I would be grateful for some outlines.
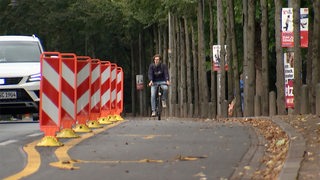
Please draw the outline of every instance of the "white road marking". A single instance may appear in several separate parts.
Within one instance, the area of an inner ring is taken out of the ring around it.
[[[43,133],[36,133],[28,135],[28,137],[33,137],[43,135]]]
[[[19,140],[8,140],[3,142],[2,143],[1,141],[0,146],[4,146],[18,141]]]

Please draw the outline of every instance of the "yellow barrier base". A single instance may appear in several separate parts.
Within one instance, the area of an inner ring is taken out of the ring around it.
[[[91,132],[93,131],[85,124],[78,124],[74,127],[76,128],[73,128],[74,132],[86,133]]]
[[[117,121],[120,121],[125,120],[119,115],[115,115],[115,117]]]
[[[57,138],[53,136],[44,136],[41,140],[37,145],[38,146],[63,146],[63,143],[59,142]]]
[[[112,123],[119,121],[117,120],[115,115],[109,115],[108,118],[109,121],[114,122]]]
[[[88,127],[91,128],[101,128],[104,127],[100,125],[98,121],[94,120],[91,120],[87,122]]]
[[[76,138],[80,137],[80,136],[76,134],[74,130],[66,128],[67,129],[62,129],[57,135],[58,138]]]
[[[98,122],[101,124],[108,125],[112,124],[111,120],[110,122],[109,119],[106,117],[101,117],[103,118],[99,118]]]

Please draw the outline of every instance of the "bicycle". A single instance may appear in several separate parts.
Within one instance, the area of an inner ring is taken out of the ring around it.
[[[156,98],[155,103],[156,101],[155,105],[156,117],[159,119],[157,120],[161,120],[162,106],[162,101],[163,89],[161,87],[162,85],[166,85],[167,87],[167,84],[162,84],[163,83],[159,84],[156,84],[152,86],[156,86]]]
[[[156,98],[156,115],[158,118],[158,120],[161,120],[162,104],[162,91],[161,84],[159,84],[157,85]]]

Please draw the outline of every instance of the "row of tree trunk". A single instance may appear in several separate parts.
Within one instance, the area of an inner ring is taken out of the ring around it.
[[[168,13],[168,25],[152,25],[152,32],[145,30],[141,36],[143,37],[151,33],[153,38],[154,51],[145,53],[146,57],[150,57],[157,52],[163,55],[163,63],[167,63],[169,67],[171,83],[169,97],[169,106],[167,116],[194,117],[226,117],[229,104],[234,100],[233,116],[256,116],[255,103],[261,102],[260,115],[266,116],[270,115],[269,92],[270,65],[269,58],[269,14],[267,0],[260,0],[261,16],[260,23],[255,19],[257,2],[253,0],[242,0],[243,14],[243,42],[237,42],[235,23],[234,0],[225,1],[219,0],[215,1],[211,0],[207,1],[198,0],[197,15],[197,24],[191,18],[185,15],[181,16],[173,13]],[[319,81],[319,43],[320,29],[319,25],[320,9],[320,0],[314,0],[313,4],[314,10],[314,23],[309,33],[311,36],[309,46],[306,79],[309,89],[309,98],[311,107],[310,112],[315,113],[316,86]],[[281,1],[274,0],[275,37],[276,49],[276,112],[282,115],[288,113],[285,104],[285,98],[283,54],[284,50],[281,46],[280,38],[281,34],[281,11],[282,5]],[[301,104],[302,70],[300,39],[300,28],[294,28],[295,59],[294,60],[295,76],[294,86],[295,106],[294,113],[300,114]],[[228,58],[228,71],[222,68],[217,73],[211,70],[212,47],[215,43],[222,46],[227,45],[227,49],[221,48],[220,68],[225,66],[226,61],[225,54]],[[149,89],[134,92],[139,97],[140,115],[147,115],[150,111]],[[205,35],[204,14],[205,9],[209,11],[210,18],[210,37],[209,44],[206,44]],[[299,16],[300,0],[293,0],[292,5],[295,14],[294,27],[300,27]],[[132,67],[134,71],[146,75],[148,63],[143,63],[139,61],[140,67]],[[139,40],[139,59],[148,59],[151,64],[151,58],[143,57],[144,44]],[[241,103],[240,76],[244,82],[243,101]],[[243,48],[243,57],[239,58],[239,43]],[[137,98],[133,95],[132,100],[133,104],[137,104]],[[216,21],[217,29],[216,35],[213,28]],[[206,52],[210,48],[210,57],[206,57]],[[133,107],[133,113],[136,114],[136,107]],[[215,36],[219,42],[214,43]],[[261,100],[255,102],[255,97]],[[136,49],[133,44],[132,51]],[[133,52],[132,59],[136,57]],[[216,16],[214,9],[217,9]],[[242,110],[242,103],[245,104]]]

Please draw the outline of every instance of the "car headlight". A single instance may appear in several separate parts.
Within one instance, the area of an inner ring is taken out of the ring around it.
[[[29,76],[27,82],[31,82],[40,81],[41,79],[41,75],[39,72],[38,74],[34,74]]]

